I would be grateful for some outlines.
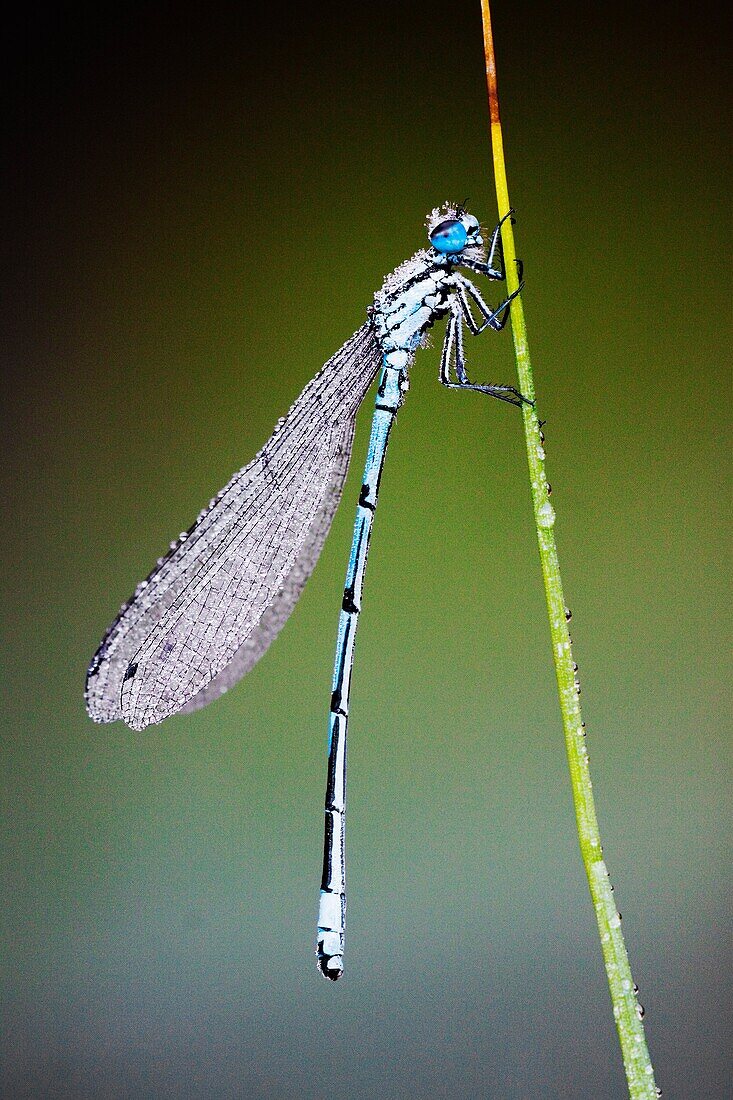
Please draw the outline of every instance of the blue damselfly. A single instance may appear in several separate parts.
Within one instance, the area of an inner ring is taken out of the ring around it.
[[[515,292],[492,309],[464,271],[501,282],[505,277],[501,238],[502,218],[485,249],[478,220],[461,207],[445,204],[427,218],[430,248],[422,249],[385,278],[364,323],[308,384],[259,454],[234,476],[133,593],[106,634],[87,671],[86,698],[88,713],[98,722],[124,721],[136,731],[176,713],[193,712],[221,695],[253,667],[283,627],[317,561],[341,495],[352,446],[356,414],[377,373],[381,371],[340,616],[331,701],[323,874],[316,950],[321,973],[334,980],[342,974],[345,922],[345,847],[346,741],[351,670],[370,537],[390,429],[407,390],[409,368],[430,327],[440,318],[448,318],[440,363],[440,382],[449,388],[482,392],[519,406],[525,399],[511,386],[477,385],[468,379],[463,348],[464,325],[472,334],[504,328]]]

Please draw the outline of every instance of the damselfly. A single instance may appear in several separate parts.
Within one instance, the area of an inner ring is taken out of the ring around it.
[[[334,981],[342,974],[346,909],[345,858],[346,741],[351,670],[370,537],[389,433],[408,386],[408,371],[432,324],[447,316],[439,373],[443,386],[487,394],[520,406],[526,399],[511,386],[480,385],[468,380],[462,330],[477,335],[487,328],[500,331],[508,319],[511,301],[524,285],[492,309],[463,270],[500,282],[505,276],[500,230],[510,211],[495,228],[485,249],[478,220],[460,206],[445,204],[427,217],[429,248],[421,249],[386,278],[362,326],[307,385],[260,453],[227,484],[180,537],[120,611],[90,664],[85,685],[89,716],[102,723],[121,719],[136,731],[174,714],[194,711],[221,695],[253,667],[283,627],[317,561],[338,503],[349,463],[357,410],[381,367],[365,470],[359,500],[338,631],[330,715],[323,871],[316,952],[321,973]]]

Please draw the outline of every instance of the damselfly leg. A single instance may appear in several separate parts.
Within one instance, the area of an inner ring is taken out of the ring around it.
[[[533,403],[512,386],[483,384],[471,383],[466,372],[463,344],[463,323],[473,335],[479,335],[487,326],[498,332],[504,327],[509,316],[511,302],[521,291],[523,283],[495,309],[488,306],[473,283],[456,273],[454,277],[457,294],[452,303],[441,355],[439,377],[442,384],[448,388],[466,389],[484,393],[517,406]],[[474,301],[482,315],[484,321],[480,324],[471,313],[470,300]],[[451,367],[454,371],[457,381],[451,380]]]

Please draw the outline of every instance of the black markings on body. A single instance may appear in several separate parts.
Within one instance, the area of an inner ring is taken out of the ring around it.
[[[330,708],[331,713],[338,716],[346,716],[346,712],[341,707],[342,694],[340,688],[332,692]]]
[[[321,885],[321,889],[332,893],[329,886],[331,875],[331,866],[330,853],[332,849],[333,841],[333,818],[330,812],[327,811],[325,817],[325,838]]]
[[[345,612],[351,614],[359,612],[359,608],[354,601],[354,588],[353,584],[344,588],[344,594],[342,607]]]
[[[369,500],[367,498],[371,488],[367,483],[362,485],[358,503],[360,506],[373,512],[375,511],[376,504]]]
[[[348,642],[352,627],[353,619],[348,619],[339,656],[338,674],[335,678],[338,684],[342,684],[344,675],[346,653],[348,649]],[[331,708],[334,713],[346,713],[339,710],[341,698],[341,691],[339,687],[332,693],[332,704]],[[335,709],[334,707],[334,700],[338,695],[338,701]]]
[[[325,806],[327,811],[339,811],[339,807],[334,802],[334,794],[336,786],[337,776],[337,763],[338,751],[341,737],[340,720],[337,719],[334,723],[332,734],[332,739],[331,750],[329,755],[327,779],[326,800]]]

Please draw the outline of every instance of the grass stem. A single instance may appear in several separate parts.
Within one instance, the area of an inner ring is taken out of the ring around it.
[[[597,920],[612,1004],[631,1100],[652,1100],[662,1094],[656,1087],[642,1022],[643,1011],[638,1003],[622,932],[602,849],[592,789],[576,673],[568,624],[570,613],[566,610],[554,533],[555,513],[549,499],[542,434],[536,408],[525,404],[522,409],[532,497],[549,620],[553,654],[580,848]],[[481,0],[496,194],[500,219],[510,210],[498,99],[494,50],[488,0]],[[521,393],[534,402],[535,392],[522,301],[521,295],[512,302],[510,317]],[[509,293],[518,289],[518,279],[513,229],[510,218],[504,223],[502,235]]]

